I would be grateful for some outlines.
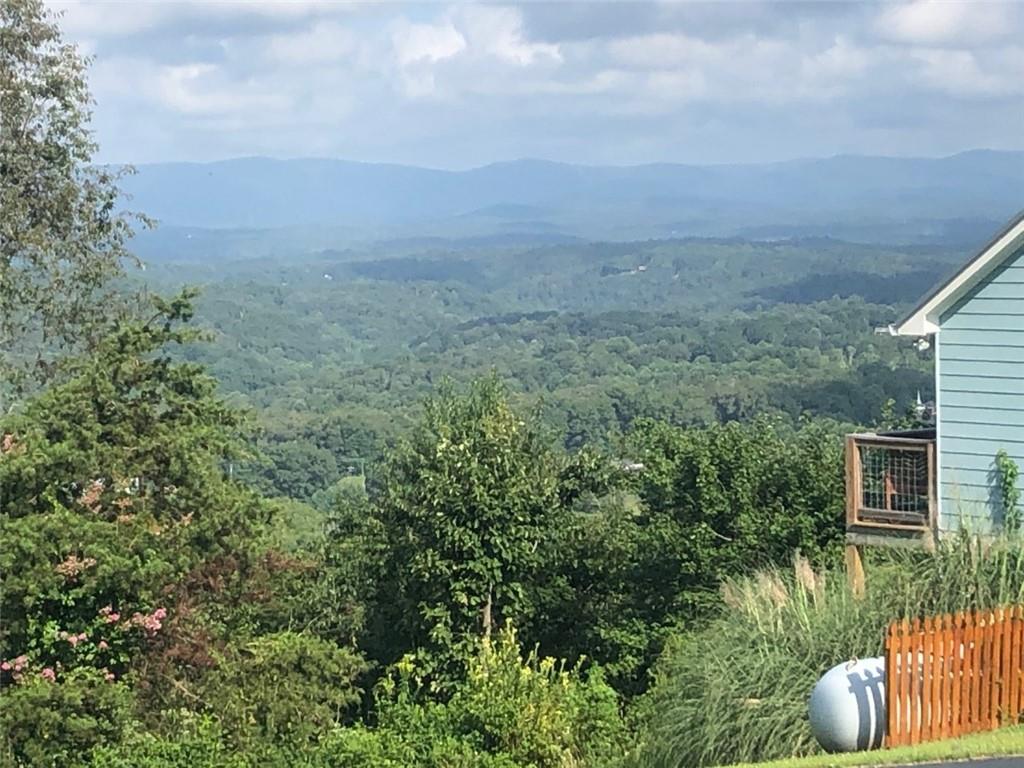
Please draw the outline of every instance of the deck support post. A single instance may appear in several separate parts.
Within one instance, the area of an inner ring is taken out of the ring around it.
[[[865,593],[865,574],[863,562],[863,554],[861,545],[853,543],[847,543],[845,550],[845,560],[847,579],[850,589],[853,595],[858,598],[862,598]]]

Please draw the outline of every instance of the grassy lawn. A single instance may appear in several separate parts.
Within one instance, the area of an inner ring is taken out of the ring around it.
[[[1012,755],[1024,755],[1024,725],[995,731],[970,735],[957,739],[879,751],[805,757],[761,763],[748,763],[734,768],[841,768],[849,766],[872,766],[895,765],[963,759],[974,757],[990,757]]]

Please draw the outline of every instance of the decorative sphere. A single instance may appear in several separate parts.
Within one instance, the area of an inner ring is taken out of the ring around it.
[[[809,719],[812,732],[821,747],[829,752],[846,752],[880,748],[882,744],[886,723],[884,687],[885,679],[885,658],[878,657],[841,663],[828,670],[814,687],[809,702]]]

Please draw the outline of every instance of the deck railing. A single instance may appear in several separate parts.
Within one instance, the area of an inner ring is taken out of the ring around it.
[[[936,499],[935,445],[934,430],[918,430],[913,432],[873,433],[848,435],[846,441],[846,493],[848,529],[884,529],[900,531],[924,531],[934,529],[937,506]]]

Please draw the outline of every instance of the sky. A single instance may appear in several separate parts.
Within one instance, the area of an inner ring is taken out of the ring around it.
[[[240,156],[325,157],[458,169],[526,157],[593,164],[760,162],[841,154],[941,156],[972,148],[1024,149],[1024,4],[919,0],[889,3],[807,2],[570,2],[482,3],[202,2],[50,0],[66,37],[94,59],[90,82],[96,102],[94,122],[102,162],[206,161]]]

